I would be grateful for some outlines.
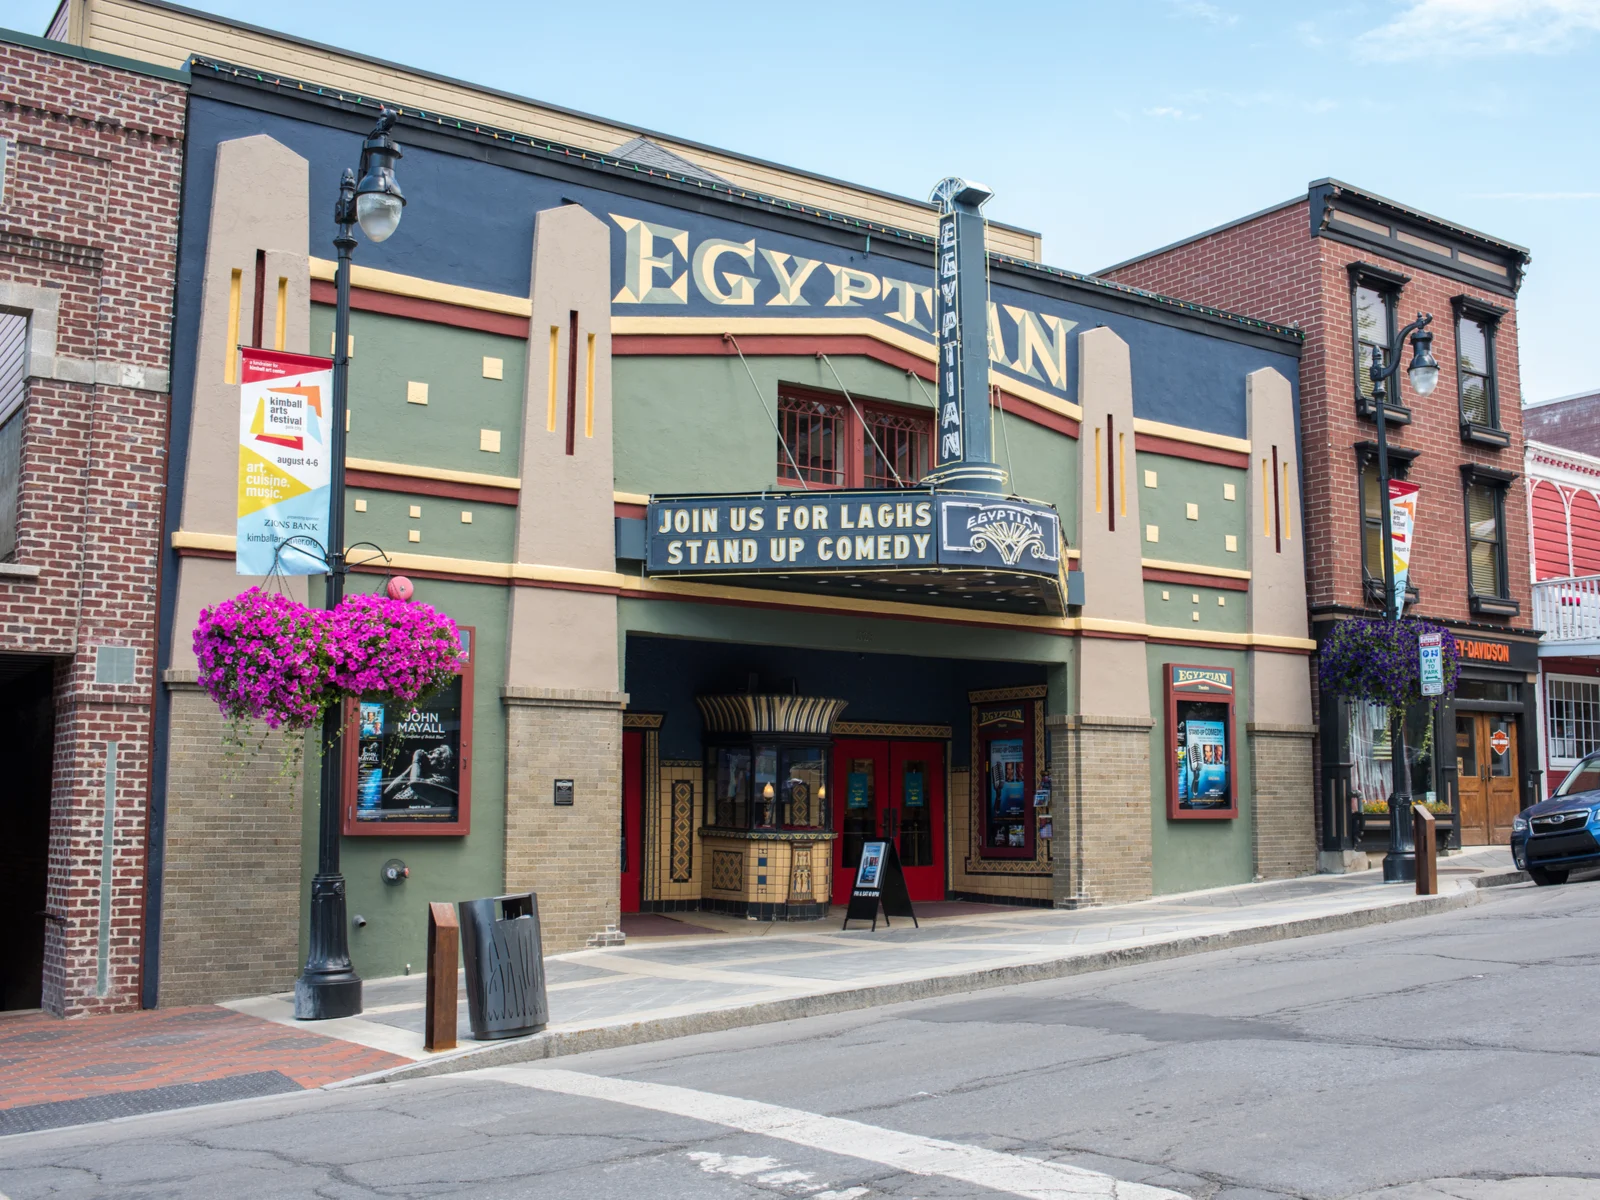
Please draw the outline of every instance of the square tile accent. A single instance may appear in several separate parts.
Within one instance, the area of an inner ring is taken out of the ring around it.
[[[411,505],[409,508],[409,516],[413,518],[420,518],[422,514],[421,507],[420,505]]]
[[[1226,597],[1219,595],[1218,598],[1218,607],[1225,607],[1226,603]]]
[[[413,529],[408,531],[408,541],[412,543],[420,542],[420,530]]]
[[[1225,483],[1223,490],[1224,501],[1234,501],[1236,498],[1236,485],[1233,483]]]
[[[480,429],[480,451],[486,452],[499,453],[501,448],[501,434],[500,430]]]
[[[462,510],[460,520],[461,518],[461,523],[468,524],[472,523],[473,515],[470,510]]]
[[[1164,602],[1170,599],[1170,592],[1167,590],[1163,590],[1161,597]]]
[[[1159,526],[1152,524],[1147,524],[1145,531],[1145,540],[1150,543],[1159,543]]]
[[[354,358],[354,333],[347,335],[347,358]],[[336,356],[336,331],[330,331],[330,343],[329,356]]]
[[[1238,541],[1236,535],[1225,535],[1225,548],[1227,552],[1236,553],[1238,549]]]
[[[1197,610],[1192,613],[1192,621],[1197,622],[1200,620],[1200,614]]]
[[[135,648],[130,646],[115,646],[103,645],[95,648],[94,683],[109,685],[132,684],[134,680],[135,662]]]
[[[503,379],[503,359],[496,357],[484,356],[482,360],[482,377],[489,379],[499,380]]]
[[[406,398],[408,403],[422,405],[427,405],[429,401],[429,386],[426,382],[408,381]]]
[[[1199,593],[1191,593],[1191,602],[1195,604],[1199,603],[1201,598]]]
[[[354,510],[357,512],[366,512],[368,509],[368,502],[364,499],[359,498],[354,500]]]
[[[1150,489],[1154,489],[1158,487],[1158,473],[1154,470],[1146,469],[1143,473],[1144,486]]]
[[[1198,520],[1199,516],[1199,511],[1198,504],[1191,502],[1186,504],[1186,518],[1189,520]]]

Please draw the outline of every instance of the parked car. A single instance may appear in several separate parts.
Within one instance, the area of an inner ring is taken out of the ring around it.
[[[1567,775],[1552,797],[1524,810],[1512,820],[1511,848],[1517,868],[1527,871],[1537,885],[1564,884],[1571,870],[1600,865],[1600,751],[1588,755]]]

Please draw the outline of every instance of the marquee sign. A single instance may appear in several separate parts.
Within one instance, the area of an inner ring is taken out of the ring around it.
[[[766,574],[956,570],[1058,577],[1061,553],[1060,519],[1054,507],[1036,502],[920,489],[877,491],[846,491],[654,498],[647,509],[647,575],[698,576]]]

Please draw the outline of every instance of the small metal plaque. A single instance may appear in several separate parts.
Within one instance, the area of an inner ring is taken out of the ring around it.
[[[574,802],[575,789],[573,779],[555,779],[554,784],[554,806],[572,806]]]

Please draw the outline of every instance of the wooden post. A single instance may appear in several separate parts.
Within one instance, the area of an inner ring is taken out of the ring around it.
[[[1413,810],[1415,859],[1416,865],[1416,895],[1438,895],[1436,847],[1436,821],[1432,812],[1424,804],[1418,803]]]
[[[457,1042],[457,993],[459,950],[459,927],[454,904],[434,902],[429,905],[424,1045],[429,1052],[455,1049]]]

